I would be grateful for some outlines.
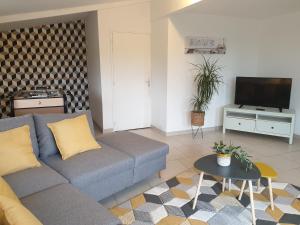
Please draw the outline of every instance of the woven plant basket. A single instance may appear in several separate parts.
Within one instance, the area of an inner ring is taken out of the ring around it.
[[[194,126],[203,126],[204,124],[205,112],[198,112],[192,111],[191,114],[191,124]]]

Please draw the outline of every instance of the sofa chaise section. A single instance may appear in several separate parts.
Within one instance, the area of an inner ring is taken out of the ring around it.
[[[103,199],[133,184],[133,178],[134,160],[126,154],[116,150],[104,144],[101,144],[102,148],[101,149],[89,151],[72,157],[66,160],[62,160],[60,155],[53,155],[43,159],[45,163],[54,169],[70,181],[70,183],[98,201]]]
[[[32,115],[0,121],[0,131],[15,128],[26,124],[30,126],[31,135],[33,147],[35,153],[42,166],[7,175],[4,178],[11,186],[26,207],[45,225],[116,225],[122,223],[98,202],[146,178],[151,176],[165,168],[166,164],[166,156],[169,150],[168,145],[128,132],[118,132],[102,136],[99,141],[101,148],[88,151],[74,156],[63,161],[57,147],[53,135],[46,124],[86,114],[90,125],[91,132],[94,134],[91,113],[88,111],[72,114]]]
[[[164,143],[150,139],[134,133],[126,131],[122,131],[104,135],[98,138],[98,140],[116,149],[129,155],[134,158],[134,183],[138,182],[157,173],[166,168],[166,156],[169,151],[169,146]]]
[[[27,197],[21,199],[22,203],[45,225],[117,225],[122,223],[115,217],[106,209],[101,205],[95,201],[79,191],[70,184],[62,184],[40,192],[31,195]]]

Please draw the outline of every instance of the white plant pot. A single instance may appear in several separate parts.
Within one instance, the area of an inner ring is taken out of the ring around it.
[[[226,167],[230,166],[231,162],[231,155],[229,154],[217,154],[217,163],[219,166]]]

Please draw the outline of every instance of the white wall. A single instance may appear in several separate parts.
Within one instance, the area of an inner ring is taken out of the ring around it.
[[[300,102],[296,100],[300,89],[300,41],[300,12],[278,17],[274,17],[264,20],[257,20],[207,15],[201,15],[184,13],[171,16],[167,25],[163,29],[168,31],[167,36],[168,40],[166,45],[164,39],[166,36],[162,30],[156,33],[161,33],[161,45],[156,45],[152,46],[152,52],[156,49],[157,53],[152,55],[160,55],[164,61],[167,57],[167,66],[153,67],[151,68],[160,68],[160,74],[153,72],[153,76],[160,77],[161,85],[167,84],[167,98],[164,100],[165,92],[159,92],[154,100],[160,102],[159,113],[157,113],[157,109],[153,108],[153,114],[156,110],[156,115],[153,119],[153,125],[168,133],[190,130],[190,112],[191,108],[190,101],[193,95],[193,84],[192,67],[189,63],[201,63],[202,59],[200,55],[188,55],[184,54],[184,37],[192,35],[199,36],[220,37],[224,37],[226,42],[227,51],[225,55],[215,55],[211,57],[219,60],[219,64],[223,67],[222,74],[224,78],[224,84],[220,87],[219,95],[215,95],[206,114],[205,127],[214,127],[222,125],[222,119],[223,105],[234,103],[235,79],[236,76],[248,76],[293,77],[293,84],[291,102],[291,108],[295,109],[297,114],[295,134],[300,134]],[[152,22],[152,30],[159,29],[157,25],[158,21]],[[167,44],[167,56],[165,56],[165,47]],[[157,83],[153,83],[156,88],[158,88]],[[160,36],[156,36],[157,41]],[[167,107],[163,108],[164,103]],[[159,96],[163,96],[159,100]]]
[[[94,122],[98,125],[99,128],[103,129],[102,106],[102,99],[101,86],[100,63],[100,56],[99,49],[100,51],[99,40],[99,28],[97,11],[95,11],[90,13],[86,19],[86,33],[87,55],[88,73],[89,93],[89,97],[90,107],[92,114]]]
[[[167,112],[167,77],[168,55],[168,27],[169,19],[165,18],[166,19],[159,20],[152,22],[151,39],[151,86],[151,114],[152,118],[151,121],[153,126],[161,130],[165,131],[167,122],[166,120]]]
[[[102,94],[103,106],[103,127],[104,131],[113,129],[113,82],[112,59],[112,36],[113,32],[149,33],[150,34],[151,27],[150,20],[150,3],[147,2],[145,3],[134,4],[130,5],[121,7],[99,10],[100,34],[100,49],[101,71]],[[127,49],[130,51],[130,48]]]
[[[168,36],[168,67],[167,90],[167,123],[166,132],[172,132],[190,130],[190,112],[192,108],[190,102],[193,95],[193,77],[190,63],[201,63],[202,59],[200,55],[188,55],[184,54],[184,37],[192,35],[198,36],[219,37],[224,37],[226,41],[227,51],[225,55],[212,56],[220,61],[219,63],[223,68],[221,73],[224,78],[224,83],[220,88],[219,95],[215,95],[206,114],[205,127],[214,127],[222,125],[222,118],[223,106],[233,102],[234,98],[234,83],[236,75],[251,75],[256,74],[257,64],[258,41],[257,34],[257,25],[255,21],[251,20],[226,17],[208,16],[184,13],[184,14],[174,15],[169,23]]]
[[[275,17],[265,20],[260,22],[260,35],[258,68],[257,72],[260,76],[281,77],[289,77],[293,78],[293,83],[291,101],[291,108],[295,109],[297,114],[296,117],[296,126],[295,133],[300,135],[300,103],[299,99],[300,89],[300,21],[300,12],[283,16]]]
[[[103,123],[103,127],[104,131],[113,129],[112,108],[112,96],[113,84],[111,68],[111,36],[114,31],[119,32],[150,33],[151,28],[150,21],[150,3],[146,0],[142,3],[141,0],[129,0],[119,2],[107,3],[70,8],[65,8],[53,10],[49,10],[11,15],[1,16],[0,14],[0,28],[7,27],[6,23],[12,24],[17,27],[24,22],[21,21],[40,20],[47,21],[52,19],[50,17],[64,18],[66,15],[87,13],[98,11],[98,32],[96,25],[96,18],[88,18],[93,22],[88,22],[88,40],[95,44],[89,44],[88,48],[90,49],[88,53],[91,62],[91,58],[95,57],[89,70],[89,73],[94,75],[88,80],[97,82],[97,86],[93,84],[90,90],[95,94],[91,97],[92,102],[91,106],[92,110],[96,109],[94,113],[94,119],[99,127]],[[97,51],[98,47],[96,43],[97,34],[94,33],[99,33],[100,45],[100,53],[101,71],[98,72],[99,68],[94,64],[96,57],[98,61]],[[102,103],[103,108],[103,122],[101,120],[101,110],[99,107]],[[98,80],[101,72],[101,81]],[[102,102],[100,102],[101,94],[102,94]],[[102,87],[102,93],[101,92],[101,85]],[[93,101],[99,101],[98,103]]]
[[[220,89],[220,94],[214,97],[206,116],[206,127],[212,127],[222,125],[221,115],[223,106],[234,101],[234,80],[236,75],[254,76],[258,74],[262,76],[284,76],[293,77],[293,87],[291,103],[291,107],[297,110],[297,118],[296,133],[300,135],[300,102],[296,100],[300,89],[300,71],[299,67],[300,51],[300,14],[298,13],[268,19],[263,21],[259,20],[249,20],[236,18],[187,14],[172,15],[171,20],[166,17],[157,21],[157,18],[191,5],[198,0],[152,0],[152,37],[152,124],[162,130],[168,132],[190,130],[190,102],[193,92],[193,88],[190,62],[200,63],[202,58],[198,55],[184,55],[184,37],[188,35],[226,37],[227,53],[223,56],[213,56],[220,59],[220,65],[223,65],[224,84]],[[111,55],[111,38],[113,32],[150,33],[151,28],[150,21],[150,3],[137,3],[133,0],[127,2],[117,3],[111,3],[66,9],[52,10],[5,16],[0,16],[0,24],[33,19],[51,17],[98,10],[98,29],[100,40],[101,80],[96,81],[102,84],[103,112],[103,129],[113,129],[112,111],[113,81]],[[89,73],[99,75],[99,68],[90,65]],[[93,89],[96,98],[100,99],[101,89],[99,85],[99,89]],[[98,57],[96,53],[88,50],[89,58]],[[96,25],[91,23],[88,34],[92,33]],[[100,109],[97,105],[96,110],[95,114],[100,114]],[[98,125],[102,122],[99,117],[96,121]],[[88,41],[95,42],[90,35]],[[97,46],[93,49],[90,44],[89,49],[96,50]],[[93,77],[99,79],[98,75]],[[95,22],[95,17],[91,20]]]

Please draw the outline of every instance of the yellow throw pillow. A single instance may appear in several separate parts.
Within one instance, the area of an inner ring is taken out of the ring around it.
[[[14,192],[4,179],[0,176],[0,196],[3,196],[11,199],[17,201],[15,202],[20,202],[20,201]],[[1,221],[4,221],[4,213],[0,207],[0,224],[2,224]]]
[[[30,134],[30,127],[27,125],[21,127],[2,132],[0,132],[0,176],[2,176],[19,171],[26,169],[40,166],[40,164],[36,158],[33,151]]]
[[[42,225],[42,223],[27,209],[20,203],[4,196],[0,196],[0,210],[2,210],[4,216],[2,220],[0,223],[6,225]]]
[[[9,198],[18,202],[20,202],[19,198],[17,197],[15,193],[11,188],[7,182],[0,176],[0,196],[4,196]]]
[[[66,119],[58,122],[52,123],[47,124],[52,132],[61,155],[63,160],[65,160],[77,154],[87,151],[102,148],[96,141],[91,132],[86,115],[82,115],[71,119]]]

